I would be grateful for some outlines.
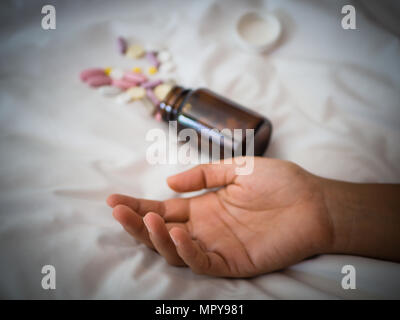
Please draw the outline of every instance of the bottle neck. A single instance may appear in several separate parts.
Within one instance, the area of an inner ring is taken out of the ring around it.
[[[174,86],[163,101],[161,101],[157,109],[161,116],[164,121],[172,121],[177,119],[178,113],[183,102],[185,98],[191,90],[178,86]]]

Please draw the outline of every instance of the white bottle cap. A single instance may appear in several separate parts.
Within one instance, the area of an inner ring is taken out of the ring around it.
[[[239,17],[235,25],[236,36],[239,43],[242,47],[253,52],[261,53],[270,50],[275,45],[281,34],[281,24],[276,15],[270,13],[254,12],[247,12]]]

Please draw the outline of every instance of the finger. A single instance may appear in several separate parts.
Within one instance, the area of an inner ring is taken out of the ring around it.
[[[184,222],[188,219],[189,213],[189,199],[177,198],[164,201],[157,201],[153,200],[141,199],[119,194],[112,194],[107,198],[107,202],[109,206],[113,208],[117,205],[121,204],[130,207],[134,211],[143,216],[149,212],[153,212],[157,213],[163,217],[165,221],[169,221]]]
[[[221,163],[202,164],[186,171],[170,177],[166,180],[170,188],[178,192],[183,192],[196,191],[205,188],[210,188],[224,186],[234,182],[236,175],[235,170],[236,166],[234,163],[230,164],[221,162]]]
[[[113,211],[113,215],[116,220],[121,224],[126,231],[139,241],[142,242],[151,248],[154,248],[149,236],[148,232],[143,222],[142,217],[128,207],[124,205],[117,205]]]
[[[221,256],[213,252],[207,252],[202,249],[199,244],[192,240],[188,232],[181,228],[174,228],[170,230],[170,235],[176,247],[177,253],[182,259],[195,273],[202,274],[206,274],[216,276],[232,276],[231,272],[229,267]]]
[[[189,219],[190,209],[190,199],[188,198],[172,198],[174,199],[169,199],[165,201],[164,200],[165,210],[163,216],[164,220],[168,222],[172,221],[175,222],[184,222],[188,220]]]
[[[185,265],[183,261],[179,256],[176,251],[175,246],[172,241],[164,221],[160,216],[152,212],[148,212],[143,219],[149,233],[150,238],[155,248],[166,260],[169,264],[177,266],[181,266]]]
[[[185,230],[188,230],[187,226],[185,225],[187,224],[181,223],[170,223],[170,222],[165,224],[168,231],[169,231],[173,228],[176,227],[181,228]]]
[[[120,194],[112,194],[107,198],[107,202],[109,206],[113,208],[117,205],[122,204],[129,207],[140,215],[144,216],[147,212],[151,211],[156,212],[160,214],[164,214],[165,208],[163,202],[159,201],[135,198],[133,197]]]

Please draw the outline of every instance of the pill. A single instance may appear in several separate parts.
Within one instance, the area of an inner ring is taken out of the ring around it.
[[[155,54],[153,53],[155,52],[147,52],[146,54],[146,58],[151,65],[157,68],[159,67],[160,63],[157,58]]]
[[[145,97],[146,93],[145,89],[141,87],[132,87],[125,92],[130,95],[131,99],[136,100],[140,99]]]
[[[116,79],[122,79],[124,75],[125,72],[122,70],[118,68],[113,68],[110,73],[111,78]]]
[[[135,67],[131,70],[136,73],[141,73],[142,71],[143,70],[139,67]]]
[[[124,90],[128,89],[137,85],[137,83],[133,81],[129,81],[125,79],[113,79],[112,81],[112,85],[119,88]]]
[[[149,100],[156,106],[160,104],[160,101],[159,100],[154,93],[152,89],[150,89],[150,88],[146,90],[146,94]]]
[[[156,121],[161,122],[162,118],[160,112],[157,112],[154,117],[155,117]]]
[[[130,102],[131,100],[131,95],[126,92],[124,92],[120,94],[116,96],[116,97],[115,101],[119,104],[126,104]]]
[[[155,79],[157,80],[150,80],[145,82],[141,84],[142,87],[146,89],[150,88],[154,88],[154,87],[159,85],[160,84],[164,82],[160,79]]]
[[[172,86],[168,84],[164,83],[159,85],[154,88],[154,93],[158,100],[162,101],[163,100],[164,100],[172,88]]]
[[[147,77],[144,74],[132,72],[126,72],[124,76],[124,79],[131,81],[137,82],[138,83],[142,83],[146,81],[147,81]]]
[[[162,63],[166,62],[171,60],[171,53],[167,50],[163,50],[159,52],[157,56],[158,60]]]
[[[103,74],[104,75],[91,76],[93,77],[88,78],[87,83],[92,87],[98,87],[106,85],[110,85],[112,82],[111,78]]]
[[[118,37],[117,40],[117,48],[119,53],[121,54],[125,54],[127,49],[127,44],[126,40],[122,37]]]
[[[155,75],[153,74],[157,73],[158,70],[157,69],[155,66],[151,66],[150,68],[149,66],[148,73],[151,75]]]
[[[108,77],[112,71],[112,68],[110,67],[108,67],[104,69],[104,72]]]
[[[129,46],[126,52],[127,57],[135,59],[141,58],[144,54],[145,52],[143,47],[139,45],[131,45],[133,46]]]
[[[83,70],[80,74],[80,78],[82,81],[86,81],[91,77],[96,76],[105,75],[104,69],[100,68],[91,68],[89,69]]]
[[[162,63],[159,69],[160,72],[168,72],[166,73],[173,71],[175,68],[175,64],[171,61],[167,61],[169,62]]]
[[[121,93],[121,89],[117,87],[113,86],[106,85],[108,86],[103,86],[97,89],[99,92],[101,94],[105,96],[113,96],[118,94]]]

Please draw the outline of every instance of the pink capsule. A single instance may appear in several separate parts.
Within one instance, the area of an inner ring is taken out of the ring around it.
[[[151,89],[164,82],[160,79],[155,79],[157,80],[150,80],[145,82],[141,84],[142,87],[146,89],[151,88]]]
[[[160,102],[156,96],[155,95],[152,89],[147,89],[146,92],[147,97],[149,98],[152,103],[156,106],[160,104]]]
[[[122,37],[118,37],[117,40],[117,48],[120,54],[125,54],[127,49],[127,44],[126,40]]]
[[[147,60],[148,60],[151,65],[156,67],[157,68],[159,67],[160,63],[159,61],[154,53],[155,52],[147,52],[146,55]]]
[[[112,85],[119,88],[124,90],[128,89],[137,85],[137,83],[133,81],[129,81],[125,79],[112,79]]]
[[[80,79],[85,82],[90,78],[94,76],[100,76],[105,75],[105,73],[104,69],[100,68],[92,68],[84,70],[80,73]]]
[[[147,77],[144,74],[132,72],[127,72],[126,74],[125,72],[124,79],[126,80],[135,82],[139,84],[144,82],[147,81]]]
[[[98,87],[106,85],[110,85],[112,81],[111,78],[105,75],[98,75],[88,78],[87,83],[92,87]]]

